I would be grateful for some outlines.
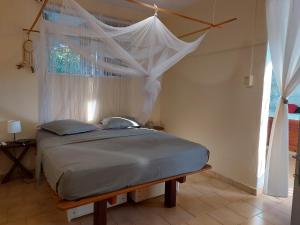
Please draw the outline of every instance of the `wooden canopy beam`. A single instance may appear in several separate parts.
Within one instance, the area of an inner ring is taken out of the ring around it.
[[[219,28],[223,25],[234,21],[238,19],[237,18],[233,18],[216,24],[196,18],[188,16],[172,10],[158,7],[156,5],[152,5],[136,0],[125,0],[128,2],[132,3],[155,10],[155,12],[162,12],[171,15],[173,15],[186,19],[203,24],[208,25],[207,27],[197,30],[181,35],[179,38],[181,38],[196,34],[202,32],[206,31],[212,28],[218,27]],[[36,25],[43,12],[43,11],[47,4],[49,0],[44,0],[44,1],[36,17],[35,18],[33,23],[29,29],[22,29],[27,32],[28,36],[32,32],[36,32],[36,33],[40,32],[37,30],[33,30]]]
[[[152,5],[142,2],[138,0],[125,0],[128,2],[136,4],[144,7],[153,9],[156,12],[162,12],[166,14],[173,15],[186,19],[203,24],[208,25],[207,27],[200,29],[184,34],[178,37],[181,38],[186,37],[192,35],[202,32],[206,31],[212,28],[222,28],[221,26],[225,24],[230,23],[238,19],[236,18],[232,18],[216,24],[196,18],[188,16],[172,10],[158,7],[154,4],[155,5]]]
[[[179,13],[179,12],[168,9],[157,7],[156,5],[152,5],[136,0],[125,0],[128,2],[132,3],[148,8],[150,8],[156,11],[165,13],[166,14],[178,16],[182,18],[186,19],[203,24],[211,26],[216,26],[212,23],[207,21],[201,20],[197,18],[192,17]]]
[[[183,38],[189,36],[199,33],[204,32],[213,28],[214,28],[213,26],[210,26],[200,29],[184,34],[180,36],[179,37],[179,38]],[[237,20],[237,18],[233,18],[228,20],[215,24],[215,27],[219,27],[225,24],[230,23]]]
[[[30,32],[39,33],[41,32],[38,30],[33,30],[35,29],[30,30],[30,29],[23,28],[23,32],[24,31],[32,33]]]
[[[37,32],[33,30],[38,21],[42,14],[44,9],[46,6],[48,2],[48,0],[44,0],[44,1],[41,8],[40,9],[36,17],[35,18],[33,23],[28,31],[27,30],[28,35],[32,32]]]

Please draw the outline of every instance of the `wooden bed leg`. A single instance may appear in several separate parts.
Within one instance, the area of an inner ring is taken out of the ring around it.
[[[181,184],[186,182],[186,176],[182,177],[181,177],[176,180],[180,183],[181,183]]]
[[[95,202],[94,205],[94,225],[106,225],[107,223],[107,200],[101,200],[103,201]]]
[[[165,181],[165,207],[170,208],[175,207],[176,205],[176,180]]]

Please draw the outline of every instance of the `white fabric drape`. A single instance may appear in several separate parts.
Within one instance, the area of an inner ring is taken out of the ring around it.
[[[47,77],[47,87],[51,90],[45,90],[44,96],[41,92],[40,113],[41,122],[46,122],[61,119],[75,119],[92,123],[96,123],[105,117],[114,116],[131,116],[135,118],[138,118],[140,111],[143,107],[144,99],[143,100],[142,80],[138,79],[118,77],[89,77],[62,75],[52,75]],[[46,88],[44,84],[40,86]]]
[[[95,115],[91,121],[95,121],[109,114],[119,114],[136,117],[141,123],[147,121],[160,90],[160,76],[185,56],[195,50],[204,38],[204,34],[194,42],[188,43],[180,40],[171,33],[155,15],[132,25],[125,27],[115,27],[105,24],[89,13],[73,0],[64,0],[62,5],[53,4],[49,3],[46,10],[53,12],[49,17],[46,12],[41,24],[41,37],[37,62],[37,70],[40,82],[40,121],[44,122],[56,119],[69,118],[84,120],[91,119],[91,114]],[[65,60],[63,68],[57,68],[57,62],[61,60]],[[68,56],[62,58],[62,54]],[[59,55],[55,54],[60,50]]]
[[[300,0],[266,0],[267,19],[268,37],[274,74],[281,94],[281,98],[278,103],[271,133],[266,168],[264,192],[269,195],[281,197],[288,197],[288,192],[289,157],[288,140],[288,112],[287,97],[290,95],[300,82],[300,72],[299,68],[300,64],[300,25],[299,21],[300,9]]]

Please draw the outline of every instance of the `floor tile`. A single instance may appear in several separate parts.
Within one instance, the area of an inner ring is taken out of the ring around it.
[[[207,213],[212,217],[214,218],[219,222],[224,225],[237,225],[242,223],[246,221],[247,221],[246,217],[241,216],[233,211],[229,209],[225,208],[220,208],[222,209],[218,209],[212,212]]]
[[[27,225],[27,222],[25,218],[25,220],[23,219],[21,220],[19,220],[12,222],[5,223],[5,225]]]
[[[290,215],[288,215],[279,211],[275,209],[271,210],[273,211],[268,211],[264,212],[258,216],[264,220],[274,225],[290,225]]]
[[[182,207],[185,210],[194,216],[196,216],[202,213],[207,212],[213,211],[215,208],[209,205],[202,201],[198,198],[189,198],[179,197],[178,200],[178,205]]]
[[[0,224],[3,224],[7,222],[7,210],[5,209],[0,209]]]
[[[260,217],[258,216],[256,216],[252,218],[241,224],[239,225],[274,225],[264,220]]]
[[[230,202],[222,197],[216,194],[214,194],[212,195],[200,197],[200,200],[207,204],[207,205],[216,209],[225,207],[226,205],[230,204]]]
[[[235,202],[237,203],[232,203],[227,205],[227,207],[238,214],[247,218],[251,218],[263,212],[259,209],[248,203],[244,202]]]
[[[137,204],[129,203],[108,210],[108,225],[289,225],[292,202],[292,197],[286,198],[275,198],[262,195],[257,197],[248,194],[215,178],[210,174],[196,174],[187,179],[186,183],[181,185],[177,201],[177,207],[169,209],[164,208],[164,196],[148,200]],[[33,183],[25,183],[21,180],[16,180],[4,185],[0,185],[0,225],[92,225],[93,221],[93,216],[89,215],[76,219],[69,224],[65,213],[56,209],[55,202],[52,196],[53,193],[46,182],[42,181],[40,185]]]
[[[250,194],[240,190],[239,189],[232,186],[227,186],[227,188],[223,189],[219,189],[215,192],[223,198],[230,202],[234,202],[246,200],[254,198],[254,196]]]
[[[193,219],[189,222],[188,221],[188,225],[223,225],[220,223],[215,219],[206,214],[199,214],[198,216]]]
[[[179,206],[172,208],[162,208],[162,209],[159,213],[160,216],[164,219],[170,224],[175,225],[179,225],[186,224],[190,221],[194,219],[194,217],[182,208]]]

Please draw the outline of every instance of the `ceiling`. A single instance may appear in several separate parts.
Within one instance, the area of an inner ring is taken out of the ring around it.
[[[155,3],[158,6],[164,8],[180,10],[191,5],[197,1],[198,0],[138,0],[152,5],[153,4]],[[130,7],[130,8],[134,7],[134,4],[126,2],[126,0],[102,0],[102,1],[113,4],[116,4],[123,7]]]

